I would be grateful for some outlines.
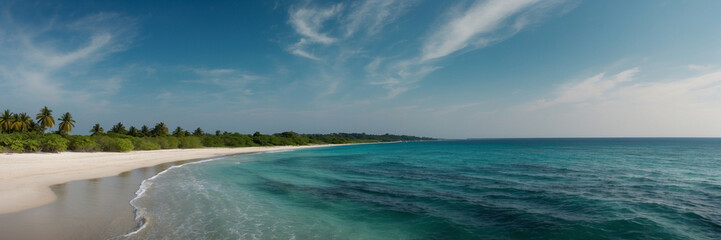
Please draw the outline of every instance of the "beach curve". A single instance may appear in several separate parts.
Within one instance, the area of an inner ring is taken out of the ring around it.
[[[0,214],[17,212],[45,205],[54,201],[56,197],[50,186],[78,180],[91,179],[112,176],[135,169],[166,163],[180,161],[211,158],[230,155],[321,147],[329,146],[331,145],[310,145],[306,146],[283,146],[261,147],[176,149],[145,151],[136,151],[124,153],[106,152],[77,152],[0,154]]]

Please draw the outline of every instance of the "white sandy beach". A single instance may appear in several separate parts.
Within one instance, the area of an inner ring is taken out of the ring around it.
[[[98,152],[88,153],[77,152],[0,154],[0,214],[15,212],[41,206],[57,199],[50,186],[78,180],[106,177],[116,175],[133,169],[147,167],[170,162],[217,157],[226,155],[320,147],[329,145],[314,145],[312,146],[288,146],[266,147],[182,149],[146,151],[137,151],[125,153]]]

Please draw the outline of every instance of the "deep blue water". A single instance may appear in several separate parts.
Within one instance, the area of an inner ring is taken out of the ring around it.
[[[133,203],[146,220],[145,227],[129,237],[147,239],[585,239],[721,239],[721,139],[503,139],[397,143],[342,146],[284,152],[242,155],[173,168],[143,184],[144,191]]]

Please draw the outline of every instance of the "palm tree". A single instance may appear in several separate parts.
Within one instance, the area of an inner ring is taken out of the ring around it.
[[[110,132],[112,132],[120,134],[127,134],[127,130],[126,130],[124,125],[120,122],[119,123],[115,125],[111,128]]]
[[[104,134],[104,129],[99,125],[101,124],[95,124],[90,131],[91,135],[91,136],[100,135]]]
[[[144,135],[143,136],[143,137],[150,136],[151,134],[150,130],[149,129],[146,125],[144,125],[141,127],[140,134]]]
[[[128,131],[127,134],[131,136],[138,137],[140,137],[140,134],[137,128],[133,126],[131,126]]]
[[[46,106],[39,110],[41,111],[36,115],[36,117],[35,118],[43,133],[44,133],[46,129],[51,128],[55,125],[55,121],[53,116],[52,115],[52,110]]]
[[[26,131],[31,129],[30,127],[32,120],[30,116],[25,113],[21,113],[19,114],[15,114],[15,120],[13,129],[17,131]]]
[[[193,133],[194,136],[203,136],[204,134],[203,130],[201,128],[197,128]]]
[[[33,121],[30,121],[29,127],[29,131],[34,132],[40,132],[44,133],[44,129],[39,125]]]
[[[9,110],[5,110],[1,116],[0,114],[0,132],[11,132],[14,124],[14,120],[13,115]]]
[[[184,134],[184,130],[179,126],[174,130],[173,135],[173,136],[178,137],[182,137],[186,134]]]
[[[57,130],[61,133],[67,133],[71,132],[74,125],[76,121],[72,119],[71,113],[67,112],[61,116],[61,117],[57,119],[62,122],[59,125],[59,130]]]
[[[169,131],[166,125],[162,122],[159,122],[161,123],[156,124],[152,131],[153,136],[167,136],[169,133]]]

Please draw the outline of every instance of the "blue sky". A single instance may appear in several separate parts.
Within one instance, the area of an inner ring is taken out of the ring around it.
[[[717,136],[721,136],[721,10],[721,1],[680,1],[648,0],[628,1],[532,0],[426,1],[419,0],[315,1],[215,1],[211,3],[171,1],[77,1],[45,2],[0,1],[0,108],[33,113],[46,104],[58,114],[69,111],[77,118],[77,133],[86,133],[95,122],[108,128],[119,121],[136,126],[164,121],[167,125],[195,129],[272,133],[290,130],[306,133],[352,132],[405,134],[449,138],[496,137]]]

